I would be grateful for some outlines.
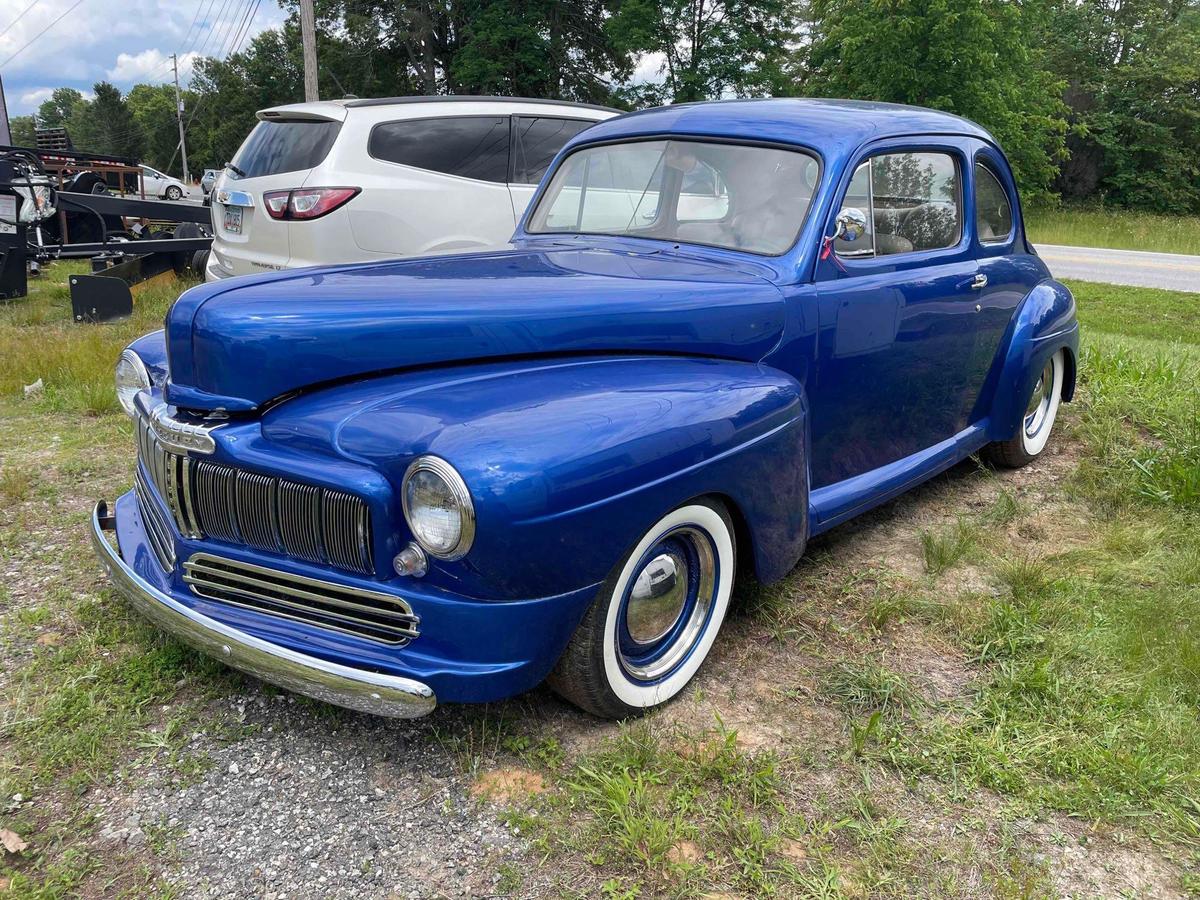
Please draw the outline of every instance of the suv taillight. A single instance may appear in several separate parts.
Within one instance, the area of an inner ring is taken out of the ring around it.
[[[337,209],[362,191],[359,187],[320,187],[287,190],[269,191],[263,194],[264,205],[268,214],[275,219],[304,220],[316,219]]]

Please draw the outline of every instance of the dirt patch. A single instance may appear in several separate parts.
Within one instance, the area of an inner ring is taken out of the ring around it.
[[[668,850],[666,856],[668,862],[677,865],[694,864],[702,858],[703,854],[699,846],[693,842],[684,840],[677,843]]]
[[[526,802],[533,796],[544,793],[547,789],[544,777],[535,771],[512,767],[507,767],[487,772],[481,773],[471,787],[471,794],[476,797],[507,805]]]

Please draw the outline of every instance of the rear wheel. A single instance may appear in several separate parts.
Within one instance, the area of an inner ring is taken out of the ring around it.
[[[1041,454],[1049,439],[1061,401],[1066,372],[1065,351],[1059,350],[1049,358],[1036,382],[1017,434],[1008,440],[991,444],[985,448],[985,455],[993,464],[1010,468],[1019,468],[1031,462]]]
[[[735,531],[727,509],[716,501],[701,500],[679,507],[660,519],[614,569],[605,581],[548,681],[560,695],[587,711],[602,717],[621,718],[641,714],[674,698],[688,684],[709,653],[723,621],[731,595],[736,565]]]

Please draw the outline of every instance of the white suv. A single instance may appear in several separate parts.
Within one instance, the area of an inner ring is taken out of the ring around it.
[[[390,99],[354,99],[289,105],[261,110],[258,123],[214,184],[212,209],[214,238],[205,273],[208,281],[266,270],[496,247],[507,242],[548,165],[567,140],[594,123],[620,114],[610,108],[558,101],[480,97],[411,97]]]

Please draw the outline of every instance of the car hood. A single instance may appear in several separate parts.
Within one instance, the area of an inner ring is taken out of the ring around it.
[[[518,357],[619,352],[678,354],[758,361],[776,345],[784,328],[785,308],[780,291],[750,268],[673,254],[549,247],[291,271],[199,286],[183,294],[167,315],[166,332],[169,366],[168,401],[188,410],[245,412],[309,387],[409,368]]]

